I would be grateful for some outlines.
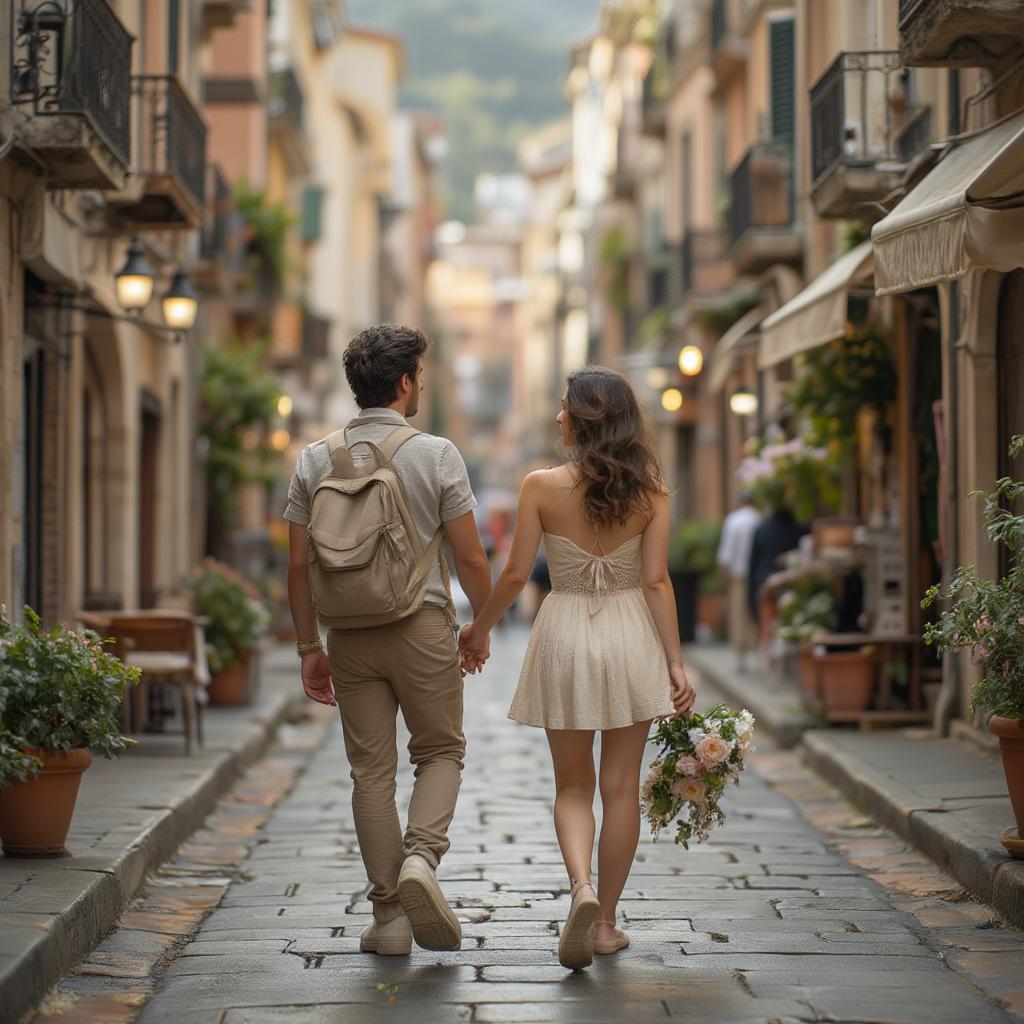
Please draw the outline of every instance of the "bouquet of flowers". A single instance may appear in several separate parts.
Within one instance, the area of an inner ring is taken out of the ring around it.
[[[737,783],[748,752],[752,750],[754,716],[747,710],[736,712],[721,703],[703,714],[694,713],[661,721],[654,738],[660,746],[659,755],[651,764],[642,788],[642,808],[655,837],[675,819],[677,824],[675,841],[688,849],[690,839],[705,841],[715,826],[725,822],[725,814],[718,805],[728,783]]]

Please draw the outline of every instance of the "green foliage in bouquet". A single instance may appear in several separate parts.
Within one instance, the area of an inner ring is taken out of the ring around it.
[[[856,420],[861,408],[872,408],[883,418],[896,397],[897,381],[896,370],[888,342],[875,325],[869,324],[830,344],[814,349],[805,355],[797,377],[788,392],[788,400],[797,416],[807,424],[807,437],[813,444],[833,446],[839,450],[847,449],[856,436]]]
[[[139,680],[139,669],[128,666],[104,650],[104,642],[91,630],[76,631],[63,624],[47,631],[32,608],[24,608],[24,624],[14,625],[0,616],[0,786],[27,779],[36,773],[41,763],[31,753],[32,747],[64,752],[74,748],[88,748],[111,758],[133,742],[120,734],[119,723],[124,690]]]
[[[701,842],[707,839],[713,829],[726,821],[720,802],[727,784],[737,783],[752,742],[754,717],[747,711],[734,712],[722,703],[703,714],[697,713],[661,720],[653,740],[660,746],[658,756],[651,764],[641,794],[644,812],[657,840],[660,832],[676,819],[675,842],[688,848],[690,840]]]
[[[810,572],[796,578],[780,592],[778,599],[778,623],[777,634],[781,639],[798,642],[807,642],[816,631],[834,629],[836,624],[837,604],[832,576],[819,572]]]
[[[668,558],[670,570],[674,572],[694,571],[700,574],[701,592],[714,593],[721,591],[721,583],[716,560],[721,534],[721,520],[685,520],[674,529],[670,538]]]
[[[926,625],[924,639],[943,653],[961,649],[969,649],[972,660],[983,666],[983,677],[971,690],[971,709],[984,708],[996,715],[1024,721],[1024,515],[1016,511],[1024,495],[1024,482],[1002,477],[985,497],[984,517],[986,534],[992,543],[1004,545],[1013,554],[1012,567],[1007,574],[995,580],[980,576],[973,565],[959,567],[954,573],[945,594],[948,607],[935,622]],[[926,593],[921,605],[926,608],[937,602],[943,595],[939,587],[933,585]],[[1015,458],[1024,448],[1024,436],[1018,435],[1010,442],[1010,457]]]
[[[231,568],[212,559],[206,559],[194,573],[189,584],[195,599],[196,612],[210,620],[204,628],[207,645],[207,654],[211,671],[217,671],[243,663],[245,657],[263,635],[270,621],[270,616],[256,588]]]

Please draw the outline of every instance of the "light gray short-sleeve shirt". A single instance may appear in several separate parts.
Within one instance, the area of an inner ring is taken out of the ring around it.
[[[464,461],[456,446],[445,438],[423,433],[412,438],[398,450],[392,464],[404,487],[408,508],[424,545],[428,545],[441,524],[463,516],[477,506]],[[326,438],[307,445],[299,455],[289,487],[284,519],[300,524],[309,523],[312,494],[319,482],[330,472],[331,466]],[[369,458],[369,449],[359,441],[382,442],[395,427],[405,425],[407,421],[396,410],[385,409],[364,409],[360,415],[382,421],[357,425],[348,430],[347,437],[356,464]],[[448,602],[439,567],[435,561],[428,578],[425,602],[442,605]]]

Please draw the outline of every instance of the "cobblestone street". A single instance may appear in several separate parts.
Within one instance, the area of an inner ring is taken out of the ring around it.
[[[867,821],[802,767],[796,755],[777,751],[761,735],[753,769],[728,799],[729,823],[707,844],[690,850],[644,837],[620,910],[633,944],[617,957],[597,958],[592,970],[572,976],[555,959],[557,931],[568,907],[567,887],[550,820],[551,775],[543,732],[513,725],[504,718],[527,633],[518,626],[496,635],[495,656],[484,675],[466,679],[469,764],[441,880],[464,925],[463,951],[384,959],[358,953],[358,935],[371,919],[348,806],[350,786],[337,723],[315,713],[283,733],[275,751],[253,768],[196,837],[149,884],[116,933],[53,992],[34,1022],[129,1021],[199,1024],[360,1024],[364,1022],[749,1021],[1008,1022],[1024,1009],[1024,935],[1006,926],[902,841]]]

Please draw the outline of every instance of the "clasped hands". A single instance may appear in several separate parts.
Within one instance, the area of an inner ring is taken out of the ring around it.
[[[459,658],[460,666],[465,673],[474,674],[481,671],[484,665],[490,656],[490,635],[480,630],[473,622],[462,628],[459,637]]]

